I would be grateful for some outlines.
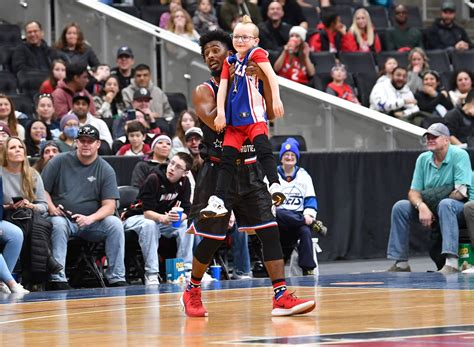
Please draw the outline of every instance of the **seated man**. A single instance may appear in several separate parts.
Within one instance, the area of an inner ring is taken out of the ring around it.
[[[280,151],[280,159],[281,163],[278,167],[279,180],[286,197],[287,197],[283,204],[276,209],[276,218],[280,232],[280,238],[282,246],[289,245],[294,245],[299,240],[298,250],[299,254],[299,265],[303,271],[303,275],[313,275],[316,264],[313,255],[313,246],[312,241],[313,233],[318,233],[326,229],[321,229],[321,223],[316,221],[317,209],[317,201],[311,177],[306,170],[296,165],[300,157],[299,144],[294,138],[288,138],[282,145]]]
[[[53,225],[52,238],[51,236],[53,257],[65,268],[68,237],[75,236],[93,242],[105,241],[105,251],[108,261],[106,277],[110,287],[126,286],[124,260],[124,231],[120,219],[114,215],[116,207],[116,201],[119,197],[115,172],[105,160],[98,156],[98,152],[100,145],[99,131],[91,125],[85,125],[79,129],[76,142],[77,150],[60,154],[54,157],[43,170],[42,174],[48,205],[48,210]],[[51,275],[50,290],[61,290],[70,289],[63,269],[59,274]]]
[[[398,201],[393,207],[392,211],[390,235],[387,253],[387,257],[396,261],[388,271],[399,272],[411,272],[408,262],[410,226],[412,222],[419,222],[425,227],[433,229],[438,224],[442,237],[442,253],[446,258],[445,265],[439,271],[446,274],[458,272],[458,262],[459,222],[464,222],[463,213],[464,202],[468,196],[468,189],[471,184],[471,165],[468,153],[464,150],[450,144],[449,139],[450,134],[448,129],[444,124],[434,123],[427,130],[424,135],[426,139],[428,151],[421,154],[417,160],[413,177],[407,200]]]
[[[124,223],[124,228],[126,232],[134,231],[138,234],[139,240],[145,263],[145,285],[159,285],[158,276],[159,272],[158,251],[160,237],[163,236],[168,238],[177,237],[178,250],[177,257],[183,258],[185,269],[191,269],[192,258],[193,236],[186,233],[187,225],[185,220],[189,214],[191,187],[186,176],[192,165],[192,159],[188,153],[180,152],[173,157],[167,167],[166,174],[159,168],[154,169],[146,179],[139,192],[138,199],[142,202],[144,214],[128,217]],[[184,209],[179,227],[172,227],[171,222],[180,220],[178,214],[171,209],[178,204]]]

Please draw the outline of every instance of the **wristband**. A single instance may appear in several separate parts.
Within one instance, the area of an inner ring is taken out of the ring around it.
[[[415,209],[419,210],[419,207],[423,201],[421,200],[415,205]]]

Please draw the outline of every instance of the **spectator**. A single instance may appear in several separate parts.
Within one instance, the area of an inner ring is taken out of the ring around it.
[[[453,86],[453,90],[450,90],[448,93],[452,103],[455,106],[461,106],[464,102],[464,100],[467,94],[471,89],[473,85],[474,76],[470,70],[464,69],[460,69],[455,72],[453,76],[453,80],[452,81],[451,86]]]
[[[91,125],[98,130],[100,137],[101,145],[99,151],[99,155],[107,155],[111,154],[111,148],[113,140],[109,129],[106,123],[101,119],[95,117],[87,111],[91,108],[90,107],[91,100],[88,95],[80,94],[74,95],[72,104],[73,104],[71,112],[75,114],[79,120],[79,125],[82,126],[87,125]]]
[[[55,111],[59,119],[65,114],[69,112],[72,108],[72,100],[74,95],[79,94],[87,95],[91,100],[92,97],[85,88],[88,82],[88,76],[87,67],[84,65],[74,65],[67,65],[66,70],[66,76],[64,81],[59,81],[56,90],[52,93]],[[97,113],[94,105],[92,102],[90,105],[89,111],[94,115]]]
[[[25,130],[22,125],[18,124],[15,114],[15,108],[12,99],[8,96],[0,94],[0,121],[1,121],[7,124],[11,132],[11,136],[17,136],[21,139],[25,139]]]
[[[125,110],[125,105],[123,101],[122,96],[119,85],[119,80],[117,75],[110,75],[104,82],[104,86],[99,93],[99,94],[93,97],[94,103],[96,110],[96,116],[100,118],[116,118],[120,117],[124,114]]]
[[[182,111],[177,120],[175,136],[172,140],[172,147],[171,156],[179,152],[183,152],[190,153],[185,145],[186,141],[185,135],[186,131],[194,127],[199,126],[199,122],[198,118],[196,114],[193,110],[186,110]]]
[[[462,106],[457,106],[446,114],[445,121],[450,131],[451,144],[456,145],[463,145],[463,147],[474,148],[474,91],[472,88],[468,93]]]
[[[379,83],[383,82],[387,80],[391,80],[393,71],[398,65],[398,64],[397,60],[393,57],[388,57],[385,62],[383,66],[380,70],[379,73],[379,77],[375,83]]]
[[[187,11],[181,8],[179,8],[174,11],[171,14],[167,29],[171,32],[179,36],[190,40],[197,43],[200,36],[194,28],[193,21],[191,17]]]
[[[365,8],[360,8],[354,12],[352,27],[349,28],[349,33],[351,33],[358,48],[357,51],[364,52],[368,52],[381,53],[382,48],[379,36],[376,32],[371,20],[369,12]]]
[[[277,1],[273,1],[268,5],[267,14],[267,19],[258,25],[260,32],[260,39],[259,43],[262,48],[268,51],[270,61],[274,62],[278,57],[282,50],[289,40],[291,25],[283,21],[284,13],[282,4]]]
[[[193,18],[193,22],[195,30],[201,35],[209,31],[216,30],[220,28],[218,22],[215,10],[212,4],[211,0],[198,0],[198,8],[194,14]]]
[[[312,242],[313,232],[319,230],[318,224],[316,220],[318,206],[312,178],[304,168],[297,166],[297,163],[300,158],[299,143],[293,138],[288,138],[281,146],[279,158],[281,163],[278,167],[279,179],[282,186],[282,190],[287,198],[282,205],[276,209],[276,218],[280,233],[280,240],[282,247],[297,244],[299,239],[298,247],[299,259],[298,264],[302,269],[304,276],[310,275],[314,275],[314,270],[316,266],[313,255],[313,246]]]
[[[198,127],[192,127],[186,131],[185,135],[186,147],[190,154],[193,160],[191,169],[189,170],[188,177],[189,178],[192,190],[191,191],[191,201],[193,201],[193,194],[198,174],[204,162],[200,155],[200,149],[203,138],[203,131]]]
[[[421,154],[417,160],[410,189],[408,195],[408,200],[400,200],[393,206],[391,220],[390,238],[388,244],[387,257],[395,261],[388,271],[401,272],[411,272],[408,262],[410,227],[411,223],[419,223],[423,226],[432,230],[439,226],[442,237],[442,254],[446,256],[446,262],[440,272],[445,274],[457,273],[458,259],[459,224],[463,219],[463,208],[471,181],[472,172],[469,155],[466,151],[449,144],[449,130],[444,124],[434,123],[427,130],[424,135],[426,139],[428,151]],[[440,193],[444,189],[445,193]],[[435,193],[438,197],[434,198]]]
[[[91,70],[91,75],[89,76],[89,80],[88,84],[86,88],[89,93],[94,96],[99,95],[103,88],[106,80],[110,75],[110,66],[106,64],[100,64],[92,69]]]
[[[33,168],[41,174],[44,168],[49,161],[54,157],[61,152],[58,145],[55,141],[47,141],[41,149],[40,153],[40,157],[33,166]]]
[[[251,21],[257,25],[262,21],[261,13],[257,5],[249,0],[224,0],[220,8],[219,13],[219,21],[223,30],[230,32],[232,32],[236,24],[239,23],[244,15],[247,15],[253,20]]]
[[[168,162],[168,158],[170,154],[172,143],[171,139],[166,135],[158,135],[153,141],[151,147],[151,151],[147,159],[136,164],[134,170],[133,168],[131,185],[140,188],[143,184],[148,175],[156,168],[158,169],[162,169],[166,166]]]
[[[55,59],[52,63],[48,79],[44,81],[40,87],[39,92],[41,94],[52,94],[57,87],[58,81],[63,81],[66,75],[66,65],[64,61],[60,59]]]
[[[347,76],[347,72],[345,66],[341,64],[336,64],[331,70],[332,81],[328,84],[326,89],[326,93],[333,95],[351,102],[358,104],[361,104],[358,100],[355,92],[352,87],[345,82]]]
[[[150,111],[158,114],[158,117],[169,121],[174,117],[174,113],[166,95],[159,87],[155,86],[151,80],[151,70],[146,64],[139,64],[135,69],[135,76],[128,87],[122,90],[122,96],[126,106],[131,108],[135,92],[141,88],[145,88],[149,91],[151,98]]]
[[[415,47],[423,47],[422,34],[418,28],[408,26],[408,11],[405,6],[400,4],[395,7],[394,14],[394,23],[393,28],[389,29],[386,34],[386,49],[389,51],[396,50],[405,52],[410,50]]]
[[[115,216],[116,202],[119,198],[115,173],[111,166],[98,155],[100,144],[99,130],[90,125],[85,125],[80,128],[77,139],[77,150],[73,152],[62,153],[53,158],[44,169],[42,175],[46,192],[49,213],[53,227],[52,240],[53,254],[55,258],[61,265],[65,266],[67,250],[67,244],[69,236],[75,236],[93,242],[105,241],[105,251],[108,262],[106,277],[110,287],[125,286],[124,247],[124,231],[120,219]],[[71,289],[66,280],[64,271],[52,276],[48,289],[55,290]]]
[[[52,139],[57,140],[59,137],[61,131],[60,129],[59,122],[56,118],[53,102],[52,96],[49,94],[40,94],[36,101],[36,118],[42,121],[46,124],[48,129],[51,133]]]
[[[335,53],[342,52],[353,52],[357,51],[357,47],[351,35],[347,33],[345,25],[342,23],[338,14],[329,12],[322,18],[322,22],[317,27],[317,32],[311,36],[310,36],[308,40],[311,50],[315,52],[327,51]]]
[[[373,88],[370,95],[370,108],[403,120],[410,120],[413,115],[419,111],[416,100],[407,85],[407,71],[405,68],[398,66],[393,71],[392,79],[382,82],[376,84]]]
[[[415,93],[415,98],[417,99],[417,103],[421,111],[433,116],[439,122],[441,118],[445,117],[446,113],[453,108],[453,106],[449,98],[447,91],[442,88],[439,75],[436,71],[428,70],[422,75],[423,83],[423,88]]]
[[[6,122],[0,121],[0,163],[3,157],[3,147],[5,144],[7,139],[11,136],[11,132]]]
[[[310,59],[310,50],[309,46],[305,41],[307,32],[305,28],[298,26],[293,26],[290,31],[290,38],[274,65],[274,69],[278,75],[294,81],[300,83],[307,85],[315,73],[315,68]]]
[[[425,52],[422,48],[416,47],[410,51],[408,58],[409,63],[408,66],[408,75],[407,84],[410,89],[413,93],[423,88],[423,82],[421,77],[425,72],[429,70],[429,60]]]
[[[135,231],[138,235],[145,263],[145,285],[158,285],[159,264],[157,251],[160,237],[172,238],[177,237],[178,250],[176,257],[183,258],[185,271],[191,269],[192,264],[192,252],[194,236],[186,233],[187,225],[186,221],[191,205],[190,200],[191,188],[186,175],[192,164],[192,160],[188,153],[178,153],[170,160],[165,173],[161,170],[154,170],[146,179],[139,193],[138,197],[142,202],[144,214],[131,216],[124,223],[125,232]],[[171,209],[175,206],[180,206],[184,209],[180,225],[176,227],[172,226],[171,222],[181,220],[177,213]]]
[[[23,294],[30,293],[22,285],[16,282],[12,275],[12,273],[19,258],[22,247],[23,239],[23,233],[21,229],[15,225],[5,220],[0,220],[0,228],[2,232],[0,235],[0,243],[2,250],[0,254],[0,294],[5,294],[16,293]]]
[[[134,74],[134,68],[133,70],[134,60],[134,56],[132,50],[127,46],[123,46],[118,49],[117,54],[117,60],[116,58],[117,67],[112,68],[110,73],[113,77],[115,75],[118,79],[120,92],[129,85],[130,85],[131,79]]]
[[[467,50],[473,48],[472,43],[465,29],[455,23],[456,11],[456,6],[453,1],[444,1],[441,6],[441,18],[437,18],[432,25],[427,34],[427,45],[429,49]]]
[[[283,6],[284,16],[282,20],[287,23],[291,26],[301,26],[307,30],[308,30],[308,24],[301,8],[300,4],[298,0],[263,0],[261,6],[261,12],[265,21],[267,19],[265,14],[268,14],[268,7],[271,2],[278,1]]]
[[[79,121],[78,117],[74,114],[67,114],[61,119],[60,123],[60,127],[61,133],[57,142],[61,152],[66,152],[75,150],[75,140],[77,136],[79,128]]]
[[[12,71],[16,74],[26,71],[49,71],[53,60],[57,58],[57,53],[50,47],[47,44],[44,40],[44,32],[40,23],[36,21],[30,21],[25,24],[24,28],[26,37],[26,41],[16,47],[13,52],[11,61],[12,63]]]
[[[41,149],[45,142],[52,139],[51,134],[45,122],[41,120],[32,120],[27,126],[25,130],[25,142],[27,155],[30,157],[39,157]]]
[[[128,122],[126,131],[127,137],[129,143],[122,146],[116,155],[123,156],[143,156],[149,153],[151,150],[149,145],[144,143],[146,135],[146,129],[139,121],[133,121],[129,123]]]
[[[78,24],[73,22],[66,25],[61,34],[60,38],[57,42],[55,47],[58,52],[59,57],[68,64],[74,64],[88,66],[92,68],[97,67],[100,63],[96,55],[90,46],[85,42],[83,34]]]
[[[159,21],[159,27],[164,28],[162,29],[167,29],[170,21],[171,13],[173,12],[179,8],[183,8],[182,1],[180,0],[170,0],[169,3],[169,11],[167,11],[161,14]]]

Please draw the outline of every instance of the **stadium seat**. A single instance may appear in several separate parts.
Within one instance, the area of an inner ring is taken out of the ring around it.
[[[303,136],[299,135],[295,135],[291,134],[293,135],[274,135],[270,137],[270,141],[272,148],[273,152],[279,152],[282,144],[286,139],[290,137],[294,138],[298,141],[299,145],[299,150],[302,151],[307,151],[306,141],[305,140]]]
[[[16,94],[18,95],[9,95],[12,100],[16,110],[17,110],[24,113],[28,116],[31,117],[34,113],[34,107],[32,99],[30,96],[21,94]]]
[[[334,53],[328,52],[311,52],[310,54],[310,58],[314,65],[317,72],[321,72],[322,73],[326,72],[330,72],[332,68],[336,63],[336,59]]]
[[[426,52],[429,59],[429,63],[430,69],[432,69],[440,73],[451,70],[451,67],[448,54],[447,54],[446,50],[438,49],[440,50],[427,50]]]
[[[447,90],[452,90],[454,86],[452,84],[452,80],[454,73],[455,72],[450,71],[440,72],[441,82],[442,86]]]
[[[386,8],[382,6],[369,6],[365,9],[369,12],[371,19],[371,20],[376,30],[378,30],[382,28],[389,28],[390,26],[390,22],[388,18],[388,14]]]
[[[302,10],[307,22],[308,22],[308,28],[315,28],[318,24],[320,21],[320,16],[315,7],[301,7]]]
[[[14,24],[0,24],[0,45],[7,45],[13,47],[21,43],[21,30],[19,26]]]
[[[354,73],[376,71],[376,67],[374,58],[372,53],[362,52],[340,52],[339,57],[342,64],[344,64],[349,72]]]
[[[377,80],[378,76],[375,72],[373,73],[358,73],[354,74],[354,80],[357,88],[358,94],[358,98],[362,105],[369,107],[370,103],[369,99],[371,91]]]
[[[408,52],[390,51],[383,51],[375,55],[376,60],[379,72],[382,69],[386,61],[389,57],[394,57],[397,61],[399,66],[407,67],[408,63]]]
[[[461,51],[455,50],[451,53],[451,57],[453,65],[454,70],[464,69],[468,69],[469,70],[474,71],[474,50]]]
[[[13,46],[5,45],[0,45],[0,71],[11,71],[11,58],[14,47]]]
[[[187,110],[187,103],[186,96],[182,93],[176,93],[166,92],[167,97],[170,104],[176,116],[178,116],[182,111]]]
[[[141,18],[147,22],[157,26],[159,25],[161,14],[168,11],[169,7],[166,5],[151,5],[147,6],[141,6],[140,9],[141,14]]]
[[[326,13],[330,12],[331,13],[337,13],[340,17],[341,22],[346,25],[347,29],[348,28],[352,25],[353,17],[353,9],[351,6],[345,5],[342,5],[338,6],[333,6],[321,8],[321,18],[323,18],[325,14]]]
[[[15,75],[7,71],[0,71],[0,93],[10,95],[16,94],[17,92],[17,80]]]
[[[33,98],[38,92],[41,85],[48,77],[49,73],[48,71],[24,71],[17,74],[19,85],[20,91],[24,94],[28,95]]]

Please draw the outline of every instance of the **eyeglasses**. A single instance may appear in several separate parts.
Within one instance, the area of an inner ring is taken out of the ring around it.
[[[243,36],[239,35],[237,35],[232,37],[234,41],[238,41],[241,40],[246,43],[250,41],[250,40],[256,38],[252,36],[242,35]]]
[[[168,166],[173,167],[177,170],[185,171],[185,168],[184,168],[180,165],[175,162],[176,161],[171,160],[168,165]]]

